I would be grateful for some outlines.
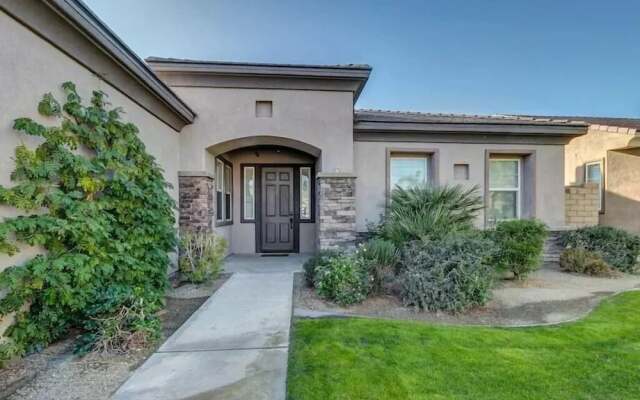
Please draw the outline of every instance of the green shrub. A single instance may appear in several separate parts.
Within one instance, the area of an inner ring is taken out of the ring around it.
[[[548,234],[546,227],[542,222],[535,220],[512,220],[499,222],[494,230],[488,232],[490,237],[493,239],[496,245],[496,252],[494,255],[493,261],[498,269],[513,272],[515,279],[524,279],[530,273],[538,269],[541,263],[545,240]]]
[[[494,278],[494,271],[489,264],[489,260],[494,251],[492,242],[476,233],[450,235],[440,239],[423,241],[416,241],[409,244],[403,253],[403,269],[399,278],[401,286],[402,298],[405,305],[434,311],[439,310],[454,312],[462,311],[470,307],[485,304],[489,297]]]
[[[394,270],[399,260],[399,252],[393,242],[378,238],[374,238],[359,246],[356,255],[358,261],[365,269],[370,276],[372,293],[381,293],[385,284],[393,279],[394,275]]]
[[[367,296],[370,290],[370,285],[368,273],[362,265],[358,262],[356,257],[352,255],[342,255],[329,258],[327,264],[321,264],[317,265],[315,273],[314,285],[319,295],[324,298],[335,302],[340,305],[349,305],[363,301]]]
[[[613,276],[613,271],[610,267],[602,258],[599,254],[579,248],[570,248],[564,250],[561,255],[559,260],[560,268],[564,271],[585,274],[595,276]]]
[[[639,272],[640,264],[640,237],[617,228],[602,226],[593,226],[566,232],[561,236],[560,241],[565,248],[579,248],[594,252],[601,256],[611,267],[620,271],[630,273],[635,273]]]
[[[179,268],[181,274],[187,281],[198,283],[217,278],[222,268],[223,261],[227,248],[227,242],[223,237],[214,233],[200,232],[190,232],[186,231],[181,233],[180,238],[180,245]]]
[[[340,250],[321,250],[313,256],[306,261],[303,265],[304,274],[306,283],[310,287],[314,287],[314,281],[317,267],[321,265],[327,266],[331,258],[338,257],[344,253]]]
[[[473,228],[473,223],[478,211],[483,208],[482,199],[479,195],[477,187],[467,189],[460,186],[446,186],[438,187],[425,185],[406,189],[397,186],[392,192],[389,206],[384,220],[380,229],[380,235],[400,246],[410,241],[431,238],[439,238],[453,232],[467,231]]]
[[[11,188],[0,186],[0,204],[21,210],[24,215],[4,218],[0,223],[0,252],[12,254],[18,251],[18,243],[42,247],[45,252],[30,259],[22,265],[9,267],[0,273],[0,292],[6,293],[0,301],[0,317],[16,312],[16,322],[5,332],[15,349],[12,353],[37,350],[68,333],[73,328],[82,329],[83,340],[96,337],[89,322],[96,318],[95,309],[113,293],[127,292],[144,307],[145,321],[130,319],[128,329],[135,330],[149,319],[158,321],[155,314],[163,305],[165,290],[168,284],[167,269],[170,263],[169,253],[175,251],[176,239],[174,210],[176,205],[166,190],[170,185],[165,181],[162,170],[138,136],[137,126],[121,121],[121,109],[108,107],[105,93],[94,91],[89,104],[84,103],[71,82],[61,85],[65,93],[64,105],[59,104],[51,94],[45,95],[38,106],[40,120],[55,124],[47,127],[29,118],[16,118],[13,127],[20,133],[38,138],[37,146],[32,149],[23,144],[16,146]],[[125,303],[110,306],[110,312],[116,313]],[[118,296],[114,302],[124,302],[128,296]]]

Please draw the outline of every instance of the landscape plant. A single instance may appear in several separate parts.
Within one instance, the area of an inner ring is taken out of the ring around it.
[[[446,186],[419,185],[406,189],[398,186],[392,191],[388,208],[384,220],[379,228],[379,235],[401,246],[411,241],[432,238],[438,238],[454,232],[464,232],[472,229],[474,220],[477,214],[483,207],[482,199],[478,192],[478,187],[465,188],[459,185]]]
[[[306,283],[309,287],[313,287],[317,268],[322,265],[323,266],[328,266],[330,259],[343,255],[343,252],[340,250],[329,249],[327,250],[321,250],[309,258],[303,265],[303,269]]]
[[[592,226],[566,232],[561,236],[560,241],[565,248],[579,248],[593,252],[599,255],[613,268],[622,272],[632,273],[636,273],[640,272],[640,236],[628,232],[621,229],[605,226]]]
[[[386,283],[391,283],[395,278],[396,268],[399,262],[399,252],[396,246],[393,242],[379,238],[373,238],[359,246],[356,252],[357,261],[361,264],[370,276],[371,286],[371,292],[378,294],[382,292]]]
[[[217,278],[222,268],[222,264],[227,250],[227,241],[221,236],[212,232],[192,232],[186,230],[180,233],[180,241],[179,270],[181,275],[184,280],[195,283],[200,283],[208,280]]]
[[[40,247],[43,251],[23,264],[12,266],[0,273],[0,292],[6,293],[0,301],[0,316],[16,313],[16,321],[5,334],[16,354],[37,350],[68,333],[71,328],[81,329],[80,349],[91,349],[94,344],[104,342],[109,318],[119,317],[125,309],[134,307],[135,311],[127,312],[118,328],[132,334],[153,337],[158,331],[156,312],[163,306],[170,252],[176,249],[175,205],[167,190],[170,186],[165,180],[161,169],[138,136],[138,127],[121,120],[121,108],[110,108],[104,92],[93,91],[89,105],[83,102],[72,82],[62,84],[65,100],[62,105],[48,92],[37,105],[43,121],[60,124],[45,126],[30,118],[17,118],[13,126],[20,133],[38,138],[40,143],[32,149],[21,143],[15,150],[15,168],[11,175],[13,187],[0,187],[0,204],[21,210],[25,215],[5,218],[0,224],[0,250],[11,255],[19,251],[20,244]]]
[[[496,252],[493,259],[494,264],[500,270],[512,272],[516,279],[524,279],[532,272],[538,269],[541,266],[545,240],[548,234],[545,224],[540,221],[532,219],[531,220],[523,219],[521,220],[512,220],[499,222],[494,230],[488,232],[488,236],[495,242],[496,248]]]
[[[371,281],[368,272],[353,254],[344,254],[329,258],[327,263],[317,265],[314,280],[314,286],[318,294],[322,297],[343,306],[361,302],[365,299],[370,292],[371,288]]]
[[[614,271],[611,268],[602,258],[599,254],[580,248],[570,248],[563,251],[560,256],[559,263],[560,267],[563,271],[583,274],[595,276],[610,276],[614,275]]]
[[[403,303],[407,306],[433,311],[461,312],[471,307],[485,304],[489,298],[494,279],[494,271],[489,262],[494,252],[493,243],[478,233],[471,232],[467,234],[451,234],[439,239],[432,239],[412,242],[404,250],[402,260],[403,266],[399,278]]]

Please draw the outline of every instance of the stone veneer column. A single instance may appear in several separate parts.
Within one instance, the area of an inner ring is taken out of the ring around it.
[[[318,249],[323,250],[327,249],[348,248],[355,246],[356,236],[355,175],[342,173],[319,173],[317,177],[317,237]]]
[[[179,171],[179,225],[181,230],[189,230],[201,232],[211,232],[213,228],[213,220],[215,216],[215,195],[214,176],[206,172],[192,171]]]

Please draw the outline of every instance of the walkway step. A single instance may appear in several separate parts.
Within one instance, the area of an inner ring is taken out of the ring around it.
[[[285,398],[288,345],[292,306],[293,273],[254,274],[236,273],[210,298],[133,375],[116,393],[112,399],[168,400],[185,399],[207,400],[212,399],[280,400]]]

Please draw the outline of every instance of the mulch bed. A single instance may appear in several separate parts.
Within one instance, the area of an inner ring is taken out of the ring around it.
[[[123,355],[113,354],[99,354],[93,353],[80,357],[73,354],[74,340],[78,332],[72,332],[68,337],[53,344],[42,351],[13,362],[0,371],[0,400],[43,400],[47,399],[66,400],[107,400],[131,374],[206,301],[228,278],[229,274],[224,274],[211,283],[200,285],[186,285],[170,290],[166,299],[166,308],[159,313],[162,324],[162,339],[152,346]]]

